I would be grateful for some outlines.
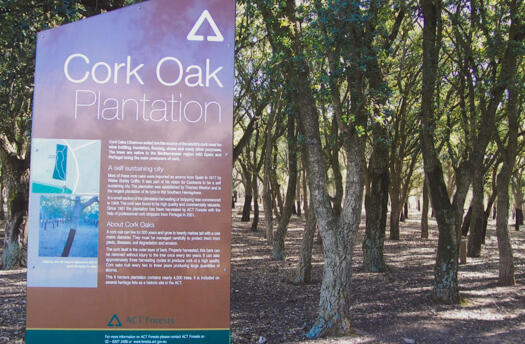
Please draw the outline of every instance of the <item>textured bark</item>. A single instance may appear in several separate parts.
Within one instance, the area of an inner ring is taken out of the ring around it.
[[[524,220],[523,205],[525,204],[524,199],[522,188],[522,174],[524,173],[524,169],[517,169],[517,170],[512,179],[513,192],[514,196],[514,205],[516,217],[515,220],[515,230],[519,232],[519,227],[524,224]]]
[[[509,203],[508,187],[514,161],[509,159],[504,159],[503,167],[502,168],[498,175],[497,186],[498,191],[497,202],[497,207],[496,232],[498,241],[499,257],[499,280],[502,285],[510,286],[515,285],[515,270],[513,260],[513,254],[508,225]]]
[[[339,216],[335,215],[331,206],[331,201],[327,191],[326,168],[323,155],[319,129],[318,116],[308,80],[308,67],[303,61],[297,70],[298,74],[294,84],[299,90],[297,102],[301,111],[300,115],[302,131],[305,137],[307,152],[307,177],[319,230],[322,237],[325,259],[323,279],[321,287],[318,317],[314,325],[306,336],[312,338],[328,335],[347,334],[351,333],[350,315],[352,262],[355,240],[360,221],[362,202],[365,165],[364,152],[364,137],[360,137],[355,133],[349,135],[344,144],[347,158],[346,188],[344,205]],[[361,91],[362,77],[361,72],[355,71],[352,95],[352,104],[356,104],[355,113],[359,124],[363,123],[363,100]]]
[[[312,259],[312,250],[314,237],[315,233],[316,225],[315,211],[313,211],[313,206],[311,203],[309,209],[306,213],[306,223],[304,231],[303,236],[300,253],[295,275],[294,284],[307,284],[311,283],[311,279],[312,265],[311,261]]]
[[[368,272],[382,272],[388,270],[384,260],[383,253],[387,216],[387,210],[389,186],[389,171],[388,164],[389,148],[386,142],[386,129],[382,126],[377,125],[374,129],[375,139],[374,146],[370,161],[368,172],[371,183],[370,193],[366,194],[365,202],[366,214],[366,228],[365,235],[362,246],[363,252],[363,269]]]
[[[461,228],[462,236],[466,237],[470,230],[470,226],[472,215],[472,205],[470,205],[466,214],[463,220],[462,226]]]
[[[280,185],[278,182],[276,169],[277,163],[278,153],[278,149],[276,145],[276,141],[274,138],[273,146],[274,144],[273,151],[273,163],[270,176],[273,203],[274,211],[278,223],[280,221],[281,213],[282,215],[284,205],[283,200],[281,194]]]
[[[392,185],[390,190],[391,198],[390,224],[390,228],[389,239],[392,240],[399,240],[400,236],[400,232],[399,227],[401,212],[401,201],[399,196],[391,196],[394,195],[399,195],[400,191],[399,185],[396,181],[396,185]]]
[[[473,169],[473,174],[472,187],[473,191],[472,208],[472,213],[470,223],[470,232],[468,238],[467,257],[479,257],[481,253],[481,245],[482,245],[484,205],[483,206],[484,192],[483,173],[481,167]],[[462,234],[466,236],[466,233]]]
[[[245,195],[243,208],[242,213],[241,222],[250,222],[251,207],[251,203],[253,198],[252,189],[252,175],[245,164],[241,162],[241,166],[243,174],[242,182],[243,181]]]
[[[362,203],[365,163],[365,137],[358,134],[354,124],[366,130],[367,118],[365,111],[364,82],[363,72],[357,63],[352,64],[348,77],[352,107],[351,112],[356,119],[353,125],[346,125],[344,147],[346,154],[346,180],[344,205],[339,216],[334,214],[327,188],[326,164],[320,137],[319,116],[312,92],[309,66],[303,51],[301,32],[296,25],[298,21],[295,17],[295,0],[282,1],[277,7],[273,1],[257,0],[257,5],[261,12],[268,31],[268,38],[275,53],[295,57],[291,59],[283,59],[280,66],[287,79],[291,100],[297,112],[306,147],[307,175],[313,207],[316,217],[319,230],[323,238],[325,261],[323,278],[320,295],[319,310],[316,322],[306,336],[312,338],[328,335],[351,334],[350,317],[351,295],[350,289],[352,266],[353,248],[360,220]],[[352,61],[359,61],[362,57],[361,41],[363,34],[356,34],[353,39],[344,41],[349,45],[347,50],[352,56]],[[281,18],[289,19],[294,24],[289,26],[281,26]],[[291,45],[284,44],[280,37],[291,39]],[[350,32],[348,21],[342,21],[346,32]],[[349,7],[341,6],[341,10],[350,11]],[[345,19],[350,13],[341,13]],[[343,118],[338,118],[339,123],[343,124]],[[276,16],[278,12],[282,17]]]
[[[332,200],[333,207],[334,213],[337,217],[341,213],[342,207],[342,202],[344,194],[343,181],[343,177],[341,171],[341,167],[339,161],[339,155],[341,147],[338,132],[338,128],[336,118],[334,118],[332,122],[332,138],[333,142],[329,150],[329,158],[331,169],[333,173],[335,188],[335,194]],[[340,103],[336,107],[340,109]],[[332,98],[335,99],[336,97]]]
[[[3,193],[4,191],[4,167],[3,169],[0,165],[1,174],[0,175],[0,220],[5,220],[4,201]]]
[[[428,224],[429,200],[429,194],[428,185],[426,180],[424,180],[423,187],[423,199],[422,204],[421,225],[421,238],[426,239],[428,239],[429,235]]]
[[[439,52],[439,40],[438,23],[441,19],[441,1],[421,0],[424,19],[423,36],[423,77],[421,110],[422,108],[421,137],[425,176],[429,183],[430,195],[438,226],[439,231],[437,255],[434,270],[434,279],[432,297],[437,301],[454,304],[459,303],[460,299],[457,273],[458,269],[459,230],[456,230],[456,208],[451,204],[446,184],[444,180],[442,167],[437,155],[432,134],[432,120],[434,116],[434,93],[436,84]]]
[[[265,236],[269,244],[273,241],[273,215],[271,183],[271,178],[272,160],[271,162],[272,155],[273,139],[272,130],[274,122],[275,115],[273,111],[270,114],[269,122],[266,129],[266,148],[263,160],[264,171],[263,186],[263,202],[265,222],[266,229],[265,230]]]
[[[497,208],[496,231],[498,241],[499,257],[499,280],[502,285],[508,286],[515,285],[515,270],[513,260],[513,254],[508,225],[509,203],[509,186],[518,150],[518,137],[519,123],[518,104],[519,90],[516,84],[519,81],[515,80],[509,89],[509,98],[507,107],[508,119],[507,144],[506,148],[497,135],[496,139],[499,150],[503,160],[503,165],[497,177]],[[515,28],[514,21],[511,25],[511,37]],[[525,24],[521,27],[523,36],[525,36]],[[517,71],[515,68],[512,75],[514,76]]]
[[[253,218],[251,227],[251,231],[256,232],[258,228],[259,216],[259,195],[258,178],[257,174],[254,174],[252,179],[253,201]]]
[[[485,244],[486,235],[488,223],[491,214],[491,210],[493,209],[497,194],[496,190],[489,198],[487,206],[485,209],[483,216],[482,240],[482,244]]]
[[[523,225],[524,216],[521,208],[515,208],[515,215],[516,213],[515,220],[515,224],[514,226],[516,231],[520,231],[519,230],[520,225]]]
[[[496,231],[498,240],[499,256],[500,260],[499,265],[499,275],[500,283],[504,285],[515,285],[513,257],[508,226],[508,219],[509,197],[508,193],[510,181],[518,152],[518,139],[520,124],[520,110],[518,106],[523,85],[523,81],[516,78],[518,74],[517,54],[525,37],[525,24],[523,16],[523,12],[514,1],[511,5],[511,23],[509,31],[509,42],[503,58],[501,74],[506,82],[501,87],[507,86],[509,94],[507,105],[507,145],[505,146],[498,134],[495,136],[499,151],[503,161],[503,165],[497,177],[497,208]]]
[[[491,193],[489,197],[487,205],[485,209],[483,219],[482,240],[482,244],[485,244],[486,235],[488,223],[488,221],[491,215],[491,212],[494,212],[494,217],[496,208],[494,204],[497,196],[497,173],[498,167],[501,161],[497,161],[492,170],[491,186]]]
[[[25,266],[27,262],[27,218],[29,171],[27,160],[21,160],[13,156],[9,156],[2,159],[3,166],[2,167],[5,171],[5,184],[7,196],[7,205],[8,217],[4,240],[4,251],[2,255],[2,269],[12,269],[19,266]]]
[[[245,195],[243,208],[241,220],[243,222],[248,222],[250,221],[251,207],[252,198],[251,189],[249,193],[249,195],[247,190],[245,190]]]
[[[301,177],[300,169],[298,167],[297,182],[296,191],[296,195],[295,199],[296,201],[295,208],[294,206],[295,211],[294,215],[301,216],[302,216],[301,191],[302,180]]]
[[[273,239],[272,257],[276,260],[284,260],[286,256],[285,253],[285,239],[290,218],[292,214],[292,209],[294,205],[297,182],[297,140],[295,126],[295,120],[293,115],[288,115],[288,173],[289,175],[287,189],[285,200],[279,223]]]

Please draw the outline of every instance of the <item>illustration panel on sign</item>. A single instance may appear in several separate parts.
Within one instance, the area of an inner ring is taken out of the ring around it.
[[[54,195],[46,196],[42,195],[40,199],[39,244],[39,257],[97,257],[98,247],[98,231],[99,209],[98,196],[89,197]]]
[[[101,141],[97,140],[74,140],[52,139],[33,139],[32,156],[34,166],[39,166],[32,171],[32,193],[38,193],[67,194],[99,194]]]

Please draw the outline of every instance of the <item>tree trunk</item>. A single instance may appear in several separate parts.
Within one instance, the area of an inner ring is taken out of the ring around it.
[[[253,199],[253,218],[251,227],[251,231],[256,232],[257,232],[259,219],[259,194],[258,181],[258,177],[256,173],[255,172],[252,179]]]
[[[312,258],[312,249],[316,226],[316,222],[315,213],[313,209],[313,205],[310,203],[309,211],[305,211],[306,217],[306,223],[303,235],[303,238],[297,266],[296,271],[296,275],[294,280],[294,284],[307,284],[311,283],[311,278],[312,266],[311,262]]]
[[[249,193],[245,191],[245,196],[244,203],[241,220],[243,222],[250,222],[251,206],[252,197],[251,192],[248,194]]]
[[[27,261],[27,219],[29,172],[27,160],[20,160],[14,157],[8,157],[3,159],[1,168],[5,170],[5,184],[7,196],[7,206],[8,216],[4,240],[4,250],[2,256],[2,268],[7,270],[26,265]]]
[[[400,232],[399,228],[401,212],[400,186],[397,182],[396,185],[392,185],[390,195],[391,204],[390,219],[390,231],[389,240],[399,240]]]
[[[429,194],[428,185],[426,179],[424,179],[423,188],[423,200],[422,204],[421,225],[421,238],[426,239],[428,239],[429,235],[428,222],[429,200]]]
[[[483,232],[483,223],[484,207],[483,203],[484,197],[484,188],[482,167],[480,166],[473,169],[473,173],[472,186],[473,190],[472,209],[472,217],[470,223],[470,233],[468,239],[467,257],[479,257],[481,253],[482,238]]]
[[[318,316],[316,322],[307,334],[307,338],[316,338],[327,335],[347,334],[351,332],[350,316],[351,294],[351,284],[353,249],[360,221],[362,204],[365,165],[364,137],[359,137],[355,132],[347,137],[344,145],[347,159],[345,200],[340,216],[335,216],[327,190],[326,170],[320,137],[318,115],[308,80],[309,66],[300,58],[297,63],[295,85],[299,91],[296,101],[300,110],[301,128],[305,138],[308,182],[313,206],[310,210],[315,212],[318,228],[322,237],[325,259],[323,279],[321,287]],[[363,102],[362,87],[362,75],[354,80],[351,93],[354,94],[352,102],[356,108],[352,109],[356,115],[358,126],[366,122],[366,116],[358,106],[362,106]],[[353,71],[357,76],[362,73]]]
[[[263,202],[265,221],[266,230],[265,231],[265,236],[269,245],[273,240],[273,213],[271,184],[272,162],[272,156],[273,138],[272,131],[275,115],[273,111],[270,114],[269,122],[266,129],[266,148],[263,163],[264,174],[263,183]]]
[[[512,171],[512,166],[515,161],[507,161],[510,159],[504,159],[503,166],[498,175],[497,182],[497,188],[498,192],[497,199],[497,207],[496,232],[498,241],[499,257],[499,280],[502,285],[509,286],[515,285],[515,281],[512,246],[511,247],[510,236],[508,225],[509,201],[508,188]]]
[[[498,135],[496,138],[498,145],[498,149],[503,159],[503,165],[497,177],[497,208],[496,231],[498,241],[499,257],[499,280],[502,285],[509,286],[515,285],[515,272],[513,260],[513,255],[508,224],[509,202],[509,186],[518,150],[518,132],[520,127],[519,120],[518,105],[519,89],[517,85],[518,81],[514,79],[517,71],[515,66],[511,74],[514,80],[509,89],[509,97],[507,106],[508,120],[507,146],[505,148]],[[510,36],[515,34],[514,20],[511,25]],[[522,27],[523,34],[525,36],[525,27]]]
[[[522,188],[522,179],[523,169],[518,169],[516,174],[513,177],[513,184],[512,182],[514,193],[513,191],[514,197],[514,204],[516,216],[515,226],[515,230],[519,232],[519,227],[524,224],[523,204],[525,204],[524,199]]]
[[[320,294],[319,310],[316,322],[307,335],[308,339],[328,335],[351,334],[350,318],[351,292],[350,286],[352,269],[353,247],[360,221],[361,213],[365,165],[365,135],[359,136],[356,127],[366,129],[367,117],[365,113],[364,78],[363,71],[359,69],[358,64],[352,65],[352,71],[348,73],[352,108],[351,113],[355,114],[355,124],[347,126],[344,145],[347,159],[345,201],[340,216],[335,216],[327,188],[326,166],[320,134],[319,116],[310,81],[310,70],[303,49],[301,33],[294,25],[282,26],[272,2],[257,0],[257,5],[260,10],[269,33],[268,38],[276,54],[296,57],[292,59],[283,59],[282,67],[289,87],[287,87],[294,110],[298,115],[306,149],[307,175],[313,206],[309,211],[315,211],[318,227],[323,239],[325,258],[324,271]],[[295,21],[295,1],[287,0],[283,9],[277,9],[286,13],[286,17]],[[350,51],[355,54],[359,54],[360,49],[351,49],[357,42],[349,39]],[[281,37],[292,37],[290,45],[282,43]]]
[[[289,176],[285,201],[279,224],[274,236],[273,241],[272,257],[276,260],[285,260],[285,239],[290,218],[292,214],[292,209],[294,204],[297,182],[297,143],[295,131],[295,121],[293,115],[288,115],[288,148]]]
[[[0,172],[1,170],[0,177],[0,220],[5,220],[4,199],[4,179],[5,181],[4,172],[4,168],[0,166]]]
[[[489,219],[491,215],[491,211],[495,211],[495,207],[494,203],[496,199],[497,195],[497,173],[498,165],[502,162],[496,162],[493,168],[492,173],[492,178],[491,183],[492,185],[491,190],[492,190],[486,207],[484,213],[483,221],[482,238],[482,244],[485,244],[487,228]]]
[[[456,226],[457,208],[451,204],[446,184],[443,177],[443,171],[434,144],[432,124],[434,116],[434,93],[436,86],[440,41],[440,33],[438,29],[438,23],[441,19],[441,1],[420,0],[424,18],[423,37],[423,74],[421,112],[421,137],[425,176],[428,180],[432,205],[435,213],[439,231],[437,256],[434,271],[434,280],[432,294],[434,300],[446,303],[458,304],[460,300],[458,280],[458,252],[461,233]]]
[[[278,181],[276,168],[277,168],[278,149],[274,141],[273,155],[274,153],[273,160],[273,167],[271,170],[271,187],[273,200],[274,210],[278,222],[280,221],[280,217],[283,212],[284,205],[283,200],[281,194],[281,187]]]
[[[520,224],[521,225],[523,225],[523,220],[524,220],[523,216],[523,212],[521,208],[515,208],[516,215],[515,224],[515,230],[518,231],[519,231]]]
[[[376,124],[374,136],[375,140],[368,171],[371,182],[370,194],[368,192],[365,199],[366,217],[366,228],[365,237],[362,245],[363,253],[363,269],[368,272],[382,272],[388,270],[384,261],[383,252],[387,215],[387,209],[389,190],[389,171],[388,164],[389,150],[386,141],[386,137],[387,133],[385,127]]]
[[[409,218],[409,212],[408,201],[405,201],[404,206],[404,218],[407,219]]]
[[[252,176],[247,167],[241,162],[241,166],[243,173],[243,180],[245,196],[241,220],[243,222],[249,222],[250,220],[251,207],[252,197],[252,186],[251,184],[252,180]]]
[[[462,229],[461,227],[462,236],[466,237],[468,234],[470,230],[470,225],[472,217],[472,204],[471,204],[468,209],[467,213],[464,218],[463,220]]]
[[[302,211],[301,206],[302,208],[301,201],[301,189],[302,181],[300,169],[298,168],[297,180],[296,195],[295,199],[296,201],[295,209],[296,211],[295,215],[296,215],[299,217],[303,216],[302,215]]]

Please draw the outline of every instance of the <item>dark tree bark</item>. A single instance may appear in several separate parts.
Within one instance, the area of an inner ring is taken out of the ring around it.
[[[308,211],[305,210],[306,218],[306,223],[304,231],[303,236],[300,253],[295,275],[294,284],[307,284],[311,283],[311,279],[312,265],[311,261],[312,259],[312,251],[314,238],[315,234],[316,226],[315,212],[313,210],[313,204],[310,203],[310,206]]]
[[[497,207],[496,232],[498,241],[499,257],[499,280],[502,285],[509,286],[515,285],[515,271],[513,259],[513,255],[508,224],[509,204],[509,186],[518,150],[518,135],[519,125],[518,121],[519,117],[518,110],[518,86],[513,84],[509,89],[508,112],[508,124],[507,143],[506,148],[497,134],[496,138],[498,148],[502,157],[503,165],[497,177]],[[510,35],[517,33],[512,29],[517,29],[514,25],[516,21],[512,22]],[[521,34],[525,37],[525,23],[521,28]],[[515,68],[514,72],[518,72]],[[514,83],[518,83],[515,79]]]
[[[428,185],[426,179],[425,179],[423,183],[423,195],[421,221],[421,238],[426,239],[428,239],[429,235],[428,223],[429,201],[429,194]]]
[[[288,171],[289,175],[286,196],[284,205],[276,232],[273,239],[273,244],[272,255],[275,260],[285,260],[285,239],[290,218],[292,214],[292,209],[294,204],[297,184],[297,138],[295,126],[295,120],[294,115],[288,114],[288,131],[287,135],[288,141]]]
[[[368,172],[371,182],[370,192],[366,194],[365,200],[366,216],[366,226],[365,237],[362,245],[363,251],[363,270],[370,272],[382,272],[387,270],[383,255],[383,250],[387,217],[387,211],[389,184],[389,171],[388,166],[389,148],[386,142],[386,129],[381,125],[377,124],[373,131],[375,140],[374,145],[374,149],[371,156]]]
[[[271,169],[271,173],[270,177],[273,203],[275,215],[278,223],[280,220],[281,214],[283,213],[284,203],[281,195],[280,184],[278,183],[277,176],[276,168],[277,164],[277,155],[278,150],[276,145],[276,141],[274,138],[273,159],[273,168]]]
[[[518,75],[517,54],[525,38],[525,24],[522,9],[517,6],[516,2],[512,2],[510,12],[511,22],[509,32],[509,43],[507,47],[503,58],[501,74],[506,82],[499,87],[507,87],[509,95],[507,105],[507,145],[505,146],[496,129],[495,120],[492,124],[496,133],[495,137],[498,148],[503,161],[503,165],[497,177],[497,207],[496,232],[498,240],[499,256],[499,280],[502,285],[515,285],[515,280],[512,247],[510,241],[508,225],[509,196],[508,191],[510,182],[518,151],[518,139],[520,124],[520,112],[518,104],[523,85],[523,79],[519,80],[515,77]]]
[[[399,182],[395,181],[395,185],[392,185],[390,189],[391,201],[390,217],[390,221],[389,240],[400,240],[400,223],[402,215],[401,214],[401,209],[400,190],[400,186]]]
[[[300,168],[298,168],[297,180],[296,195],[296,202],[295,207],[296,213],[294,214],[300,217],[302,216],[302,207],[301,196],[302,198],[301,191],[302,180],[301,175]],[[300,161],[301,160],[297,161],[300,162]]]
[[[520,224],[521,225],[523,225],[524,218],[522,209],[520,208],[515,208],[516,217],[515,220],[515,230],[518,231],[519,231]]]
[[[255,141],[252,154],[253,158],[252,164],[254,170],[252,174],[251,185],[252,192],[253,198],[253,212],[254,214],[251,227],[251,232],[256,232],[258,228],[259,218],[259,186],[258,182],[259,178],[259,172],[262,166],[265,153],[266,145],[263,145],[262,150],[261,157],[258,159],[257,154],[259,147],[260,131],[256,131]]]
[[[473,174],[472,186],[473,190],[472,209],[472,215],[470,223],[470,233],[468,238],[467,257],[479,257],[481,253],[481,247],[482,243],[484,206],[483,204],[484,194],[484,185],[483,181],[484,177],[482,169],[474,169]]]
[[[485,244],[487,228],[489,219],[492,211],[494,211],[495,216],[495,205],[494,205],[497,195],[497,173],[498,167],[501,161],[497,161],[495,165],[492,170],[492,181],[491,179],[492,189],[491,194],[488,200],[488,202],[484,212],[483,220],[482,237],[482,244]]]
[[[498,209],[496,223],[496,232],[498,241],[499,257],[499,280],[502,285],[509,286],[515,285],[515,271],[513,257],[512,246],[510,242],[510,235],[508,227],[509,202],[508,187],[510,181],[510,177],[512,173],[512,167],[514,161],[511,157],[513,152],[509,152],[508,157],[504,159],[503,166],[498,174],[497,189],[498,189],[497,204]]]
[[[438,27],[441,20],[441,1],[421,0],[424,19],[423,36],[423,68],[422,115],[421,136],[425,174],[428,178],[433,209],[435,210],[439,230],[438,249],[436,261],[433,293],[434,299],[449,303],[459,303],[459,290],[457,273],[458,251],[461,234],[460,228],[463,215],[463,207],[471,178],[472,170],[481,166],[487,145],[492,136],[496,113],[505,89],[515,73],[516,59],[516,50],[513,43],[520,40],[514,31],[516,22],[512,21],[507,44],[502,58],[498,63],[501,67],[497,78],[490,91],[490,96],[488,104],[481,112],[482,116],[478,122],[478,131],[475,137],[468,138],[472,157],[466,157],[455,169],[454,180],[456,191],[451,205],[443,175],[443,170],[433,143],[434,90],[436,85],[440,38],[440,31]],[[515,10],[516,3],[512,2],[511,7]],[[496,61],[490,61],[495,66]]]
[[[344,196],[343,177],[341,171],[341,167],[339,161],[339,155],[341,147],[338,131],[338,127],[336,118],[334,118],[332,122],[331,140],[332,142],[328,150],[330,166],[333,173],[334,178],[335,190],[335,194],[332,200],[333,207],[335,215],[339,215],[341,213],[343,196]],[[337,103],[336,107],[337,107],[339,113],[341,108],[341,104]],[[336,103],[335,98],[338,96],[334,94],[332,98]]]
[[[29,191],[28,189],[29,179],[29,172],[28,159],[19,159],[15,154],[7,155],[3,150],[2,168],[5,172],[4,177],[6,191],[8,218],[6,226],[4,241],[4,251],[2,255],[2,269],[12,269],[21,266],[25,266],[27,261],[27,211]]]
[[[254,174],[252,179],[253,199],[253,218],[251,227],[251,231],[256,232],[258,228],[259,216],[259,195],[258,178],[257,174]]]
[[[439,231],[437,256],[434,271],[434,281],[432,295],[435,300],[447,303],[457,304],[460,300],[457,270],[458,272],[458,251],[461,232],[456,229],[457,207],[450,203],[450,199],[444,179],[442,167],[437,155],[432,134],[432,126],[434,115],[434,93],[436,85],[440,41],[438,25],[441,19],[441,1],[420,0],[424,18],[423,37],[423,68],[421,137],[425,176],[429,183],[430,195],[438,226]]]
[[[251,207],[251,203],[253,198],[251,181],[252,183],[252,175],[249,170],[247,165],[241,162],[240,164],[242,170],[243,176],[242,180],[244,185],[244,203],[242,213],[241,222],[250,222]]]
[[[461,232],[462,230],[462,236],[466,237],[470,229],[470,225],[472,216],[472,205],[470,205],[466,214],[463,220],[462,227]]]
[[[263,180],[263,202],[265,222],[266,229],[265,232],[265,236],[269,244],[273,242],[273,213],[271,184],[272,162],[272,154],[273,140],[274,140],[272,132],[275,118],[275,112],[271,110],[266,130],[266,148],[263,160],[264,177]]]
[[[514,204],[516,217],[515,220],[515,231],[519,231],[520,227],[524,222],[523,205],[525,204],[523,192],[522,187],[522,176],[525,172],[523,167],[521,168],[517,168],[511,180],[512,182],[512,186],[514,197]]]
[[[304,50],[298,18],[295,17],[295,0],[281,1],[277,7],[273,1],[263,0],[256,0],[257,6],[261,10],[268,33],[268,38],[274,52],[280,56],[295,57],[281,60],[280,66],[286,78],[292,101],[297,112],[306,147],[307,175],[313,205],[319,230],[323,239],[325,259],[324,271],[320,294],[319,310],[316,322],[306,337],[315,338],[327,335],[350,334],[351,281],[353,250],[361,216],[365,165],[365,135],[360,135],[358,129],[367,129],[367,117],[365,89],[365,76],[358,62],[363,60],[366,51],[363,27],[361,23],[352,23],[343,18],[361,15],[360,10],[352,6],[336,6],[327,12],[340,28],[347,39],[341,40],[346,45],[343,56],[337,56],[338,61],[343,57],[347,60],[348,69],[345,73],[349,89],[351,109],[347,114],[355,115],[355,119],[346,124],[342,117],[337,119],[339,128],[343,134],[343,145],[346,155],[346,172],[345,199],[339,216],[335,215],[327,188],[326,163],[324,157],[319,125],[319,117],[310,82],[310,70]],[[283,26],[281,19],[288,19],[292,24]],[[367,42],[371,42],[373,37],[369,36]],[[322,6],[319,1],[313,5]]]
[[[4,205],[5,207],[4,200],[4,178],[4,167],[3,169],[0,165],[0,172],[1,170],[0,179],[0,220],[5,220],[5,214]]]
[[[251,208],[252,196],[250,188],[246,189],[245,190],[245,195],[243,208],[241,220],[243,222],[249,222],[250,220]]]

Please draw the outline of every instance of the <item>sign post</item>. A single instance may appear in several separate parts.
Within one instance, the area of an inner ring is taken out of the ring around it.
[[[36,63],[29,215],[27,343],[152,344],[189,343],[229,343],[229,320],[233,77],[235,0],[152,0],[39,33]]]

